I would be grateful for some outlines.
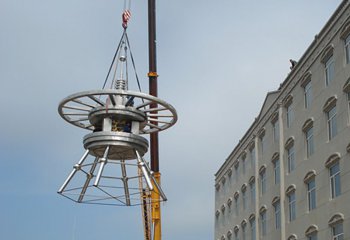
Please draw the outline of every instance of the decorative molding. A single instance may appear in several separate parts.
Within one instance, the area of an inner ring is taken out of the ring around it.
[[[259,130],[257,136],[258,134],[259,138],[261,138],[265,136],[265,135],[266,130],[264,126],[263,128],[262,128]]]
[[[312,170],[308,172],[305,176],[303,181],[305,182],[303,183],[308,183],[311,179],[315,178],[316,174],[316,171],[314,170]]]
[[[341,30],[340,37],[343,41],[344,40],[349,36],[350,32],[350,23],[349,21],[345,23]]]
[[[300,86],[304,88],[310,81],[311,83],[311,79],[312,75],[311,71],[308,71],[304,73],[300,80]]]
[[[262,172],[266,171],[266,164],[263,164],[259,169],[259,174],[264,173]]]
[[[305,236],[309,236],[317,232],[318,230],[318,229],[317,225],[312,225],[310,226],[309,226],[305,232]]]
[[[232,167],[228,169],[230,170],[227,171],[228,176],[231,177],[232,175]]]
[[[338,213],[334,214],[328,222],[329,225],[332,226],[333,226],[339,223],[344,221],[344,215],[341,213]]]
[[[229,207],[231,207],[233,199],[230,197],[227,201],[228,208]]]
[[[275,196],[277,197],[274,197],[272,201],[272,205],[274,205],[278,202],[280,201],[280,197],[279,196]]]
[[[340,160],[340,153],[336,153],[332,154],[332,155],[328,157],[327,161],[325,163],[325,167],[329,168]]]
[[[302,129],[304,132],[311,128],[312,126],[313,128],[314,119],[312,118],[308,118],[304,123],[302,127]]]
[[[296,186],[293,184],[291,184],[286,190],[286,195],[289,195],[296,191]]]
[[[290,136],[292,137],[289,137],[285,143],[285,148],[288,149],[292,146],[294,145],[294,136]]]
[[[294,234],[293,234],[289,236],[287,240],[296,240],[297,238],[298,237]]]
[[[350,79],[349,77],[343,87],[343,91],[346,93],[349,93],[350,91]]]
[[[252,183],[255,183],[255,176],[251,176],[248,182],[249,182],[250,186]]]
[[[255,214],[254,213],[250,215],[249,218],[249,222],[253,222],[251,221],[255,220]]]
[[[226,208],[226,204],[222,204],[221,208],[221,212],[224,213]]]
[[[290,94],[282,101],[282,104],[286,107],[290,106],[292,104],[293,100],[293,96],[294,95]]]
[[[329,58],[333,55],[334,50],[334,46],[333,44],[329,44],[322,52],[321,57],[321,61],[324,65],[326,63]]]
[[[261,215],[262,213],[267,211],[267,209],[266,205],[264,205],[260,207],[259,212]]]
[[[324,112],[327,112],[332,109],[335,105],[336,107],[337,98],[336,94],[335,96],[333,96],[327,99],[326,103],[324,104],[323,109]]]
[[[272,163],[273,162],[279,159],[279,152],[275,152],[271,158]]]

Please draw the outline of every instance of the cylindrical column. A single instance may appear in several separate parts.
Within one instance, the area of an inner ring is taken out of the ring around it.
[[[148,72],[149,80],[149,94],[158,97],[157,86],[157,81],[158,73],[157,75],[156,48],[156,4],[155,0],[148,0],[148,16],[149,38],[149,74]],[[154,173],[155,180],[160,186],[159,160],[159,153],[158,148],[159,144],[158,139],[158,132],[150,133],[150,149],[151,165],[151,169]],[[161,240],[161,210],[159,202],[159,195],[152,191],[152,201],[155,200],[152,204],[152,218],[154,229],[154,240]],[[151,104],[150,108],[157,108],[157,104]],[[155,121],[150,123],[157,125],[158,123]],[[157,114],[157,112],[150,112],[154,114]]]
[[[157,97],[158,96],[157,79],[158,76],[157,73],[156,46],[156,6],[155,0],[148,0],[148,17],[149,39],[149,71],[148,75],[149,79],[149,91],[150,95]],[[158,132],[150,134],[150,147],[151,167],[152,171],[157,172],[159,171],[159,157],[158,144],[159,146],[158,139]],[[153,104],[149,107],[156,108],[158,104]],[[153,122],[151,123],[157,125],[157,122]]]

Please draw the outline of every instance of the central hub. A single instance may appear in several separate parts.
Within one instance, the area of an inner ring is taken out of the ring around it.
[[[141,123],[146,121],[147,117],[145,113],[133,107],[129,106],[128,107],[121,105],[117,106],[111,105],[105,105],[107,106],[102,106],[93,108],[89,113],[88,117],[90,122],[94,127],[95,125],[95,129],[101,129],[102,127],[103,121],[105,118],[109,118],[116,121],[136,121]]]
[[[148,141],[143,137],[131,133],[123,132],[110,132],[103,131],[99,132],[95,132],[85,135],[83,140],[84,148],[90,150],[90,154],[96,157],[102,158],[107,145],[110,146],[108,157],[108,159],[115,160],[128,160],[137,158],[135,151],[136,150],[143,156],[148,150]]]

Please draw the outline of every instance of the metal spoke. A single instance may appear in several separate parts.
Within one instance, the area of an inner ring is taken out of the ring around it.
[[[149,102],[144,102],[144,103],[137,106],[136,109],[143,108],[141,107],[146,107],[146,106],[151,104],[154,102],[147,101]]]
[[[87,113],[64,113],[64,115],[73,116],[86,116],[89,114]]]
[[[102,106],[106,106],[104,105],[106,104],[99,99],[92,95],[88,95],[87,97],[88,97],[92,100],[96,102],[98,104]]]
[[[152,114],[150,113],[146,115],[149,117],[173,117],[173,115],[168,115],[156,114]]]
[[[154,124],[150,123],[146,123],[146,125],[152,127],[150,128],[155,128],[161,130],[162,128]]]
[[[85,121],[89,120],[89,118],[88,118],[81,118],[74,120],[69,120],[74,123],[76,122]],[[85,126],[85,125],[84,124],[84,126]]]
[[[91,109],[77,107],[73,106],[63,106],[62,108],[70,109],[75,110],[86,111],[88,112],[92,109],[90,108]]]
[[[70,100],[72,101],[79,104],[90,107],[90,108],[94,108],[95,106],[85,103],[77,99],[72,99],[74,100]]]
[[[109,94],[109,98],[111,101],[113,106],[114,105],[115,107],[116,103],[115,95],[111,94]]]
[[[171,122],[164,121],[153,118],[148,118],[149,121],[153,122],[157,122],[166,124],[170,124]]]
[[[160,111],[169,110],[167,108],[163,107],[160,107],[156,108],[151,108],[143,110],[141,111],[146,112],[151,112]]]

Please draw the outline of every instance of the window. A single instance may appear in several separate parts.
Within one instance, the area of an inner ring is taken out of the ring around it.
[[[254,206],[255,202],[255,181],[254,179],[251,183],[250,181],[250,185],[251,199],[251,205]]]
[[[287,150],[287,157],[288,169],[288,173],[291,173],[295,168],[295,154],[294,145],[291,145]]]
[[[343,224],[342,223],[339,223],[335,224],[332,228],[332,234],[333,238],[331,239],[336,240],[343,240],[344,238],[343,228]]]
[[[242,190],[242,195],[243,209],[245,210],[247,206],[246,197],[247,199],[246,194],[246,189]]]
[[[261,232],[262,236],[266,236],[267,232],[267,222],[266,211],[264,211],[260,213],[261,225]]]
[[[280,204],[279,200],[276,202],[275,202],[273,206],[274,206],[275,222],[275,227],[276,229],[280,229],[281,225],[281,219]]]
[[[275,184],[279,184],[280,182],[280,165],[279,158],[277,158],[273,161],[274,169],[274,180]]]
[[[245,158],[242,158],[242,173],[245,174],[246,172],[246,163]]]
[[[334,78],[335,72],[335,67],[334,58],[332,54],[325,62],[325,82],[327,87],[330,84]]]
[[[294,115],[293,111],[292,102],[290,102],[286,107],[286,115],[287,127],[288,129],[291,125],[293,121]]]
[[[317,236],[318,228],[316,225],[312,225],[305,231],[305,235],[307,238],[307,240],[317,240]]]
[[[350,92],[348,92],[347,95],[348,106],[349,118],[350,120]]]
[[[311,234],[307,237],[307,240],[317,240],[317,232],[315,232]]]
[[[251,230],[251,240],[256,240],[256,233],[255,229],[256,227],[255,218],[253,218],[250,220]]]
[[[238,216],[239,214],[239,197],[237,194],[235,197],[235,215]]]
[[[340,175],[340,171],[339,162],[337,162],[329,168],[330,175],[330,179],[331,197],[332,199],[340,195],[341,195]]]
[[[255,148],[251,148],[250,151],[250,157],[251,163],[251,167],[253,170],[254,172],[255,166],[255,161],[256,163],[255,154]]]
[[[276,119],[276,121],[272,123],[273,132],[273,136],[274,142],[278,142],[279,140],[279,123]]]
[[[330,140],[336,136],[337,132],[336,114],[336,106],[333,106],[327,113],[327,120],[328,132],[329,140]]]
[[[246,224],[242,224],[242,239],[245,240],[246,240]]]
[[[294,191],[288,195],[288,199],[289,215],[289,221],[292,221],[296,219],[296,200],[295,191]]]
[[[309,108],[311,104],[312,100],[312,96],[311,81],[308,81],[304,87],[304,104],[305,108]]]
[[[265,149],[265,136],[263,135],[261,136],[260,137],[261,149],[261,153],[264,153]]]
[[[266,171],[264,168],[260,173],[260,179],[261,195],[263,195],[266,191]]]
[[[239,179],[239,165],[238,162],[235,166],[235,179],[237,183]]]
[[[348,35],[345,39],[345,47],[346,59],[346,63],[349,64],[350,62],[350,35]]]
[[[310,157],[314,152],[314,145],[313,130],[313,126],[309,127],[305,132],[306,143],[306,147],[307,157]]]
[[[310,211],[316,208],[316,189],[315,178],[311,178],[306,184],[307,184],[307,188],[308,206],[308,210]]]
[[[239,240],[239,236],[238,232],[239,231],[235,232],[235,240]]]

